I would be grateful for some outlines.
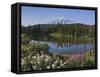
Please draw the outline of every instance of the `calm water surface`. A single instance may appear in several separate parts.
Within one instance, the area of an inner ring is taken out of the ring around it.
[[[33,39],[29,42],[32,43],[47,44],[49,47],[48,51],[51,53],[57,55],[55,54],[63,55],[68,54],[72,54],[83,53],[88,51],[94,48],[95,47],[93,43],[93,39],[91,38],[81,37],[75,38],[77,37],[71,38],[73,37],[62,37],[58,38],[56,37],[52,37],[48,36],[50,37],[44,36],[40,36],[42,37],[39,36],[37,37],[33,37]]]

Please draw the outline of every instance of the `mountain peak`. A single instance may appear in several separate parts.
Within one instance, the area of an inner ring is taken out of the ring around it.
[[[64,17],[59,17],[59,18],[51,22],[48,23],[51,24],[71,24],[76,23],[74,21],[70,20],[68,20]]]
[[[67,19],[65,17],[61,17],[57,18],[60,20]]]

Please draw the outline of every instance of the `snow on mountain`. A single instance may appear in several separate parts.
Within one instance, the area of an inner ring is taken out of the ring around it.
[[[48,23],[49,24],[72,24],[76,22],[69,20],[68,20],[64,17],[59,17],[59,18],[55,20]]]

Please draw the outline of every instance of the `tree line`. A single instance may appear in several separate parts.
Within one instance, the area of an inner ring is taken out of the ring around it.
[[[39,34],[48,35],[54,33],[60,33],[68,35],[77,36],[86,36],[95,37],[95,25],[88,25],[77,23],[75,24],[44,24],[30,25],[26,27],[24,26],[23,25],[21,29],[22,33],[33,35]]]

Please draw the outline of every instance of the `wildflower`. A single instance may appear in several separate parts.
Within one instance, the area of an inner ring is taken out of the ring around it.
[[[55,66],[53,63],[52,65],[53,69]]]
[[[33,67],[35,71],[37,67],[35,66],[33,66]]]
[[[58,60],[57,60],[53,63],[56,64],[58,63]]]
[[[47,69],[50,69],[50,66],[47,66]]]
[[[45,61],[48,62],[49,60],[49,58],[46,58]]]
[[[36,59],[36,56],[33,56],[34,59]]]
[[[37,61],[38,64],[40,64],[40,61]]]
[[[57,67],[60,68],[60,66]]]
[[[71,56],[70,60],[74,61],[78,61],[81,60],[79,61],[83,60],[83,54],[75,54]]]
[[[41,55],[40,58],[43,58],[44,56],[45,55]]]
[[[21,65],[24,65],[26,61],[23,59],[21,61]]]

